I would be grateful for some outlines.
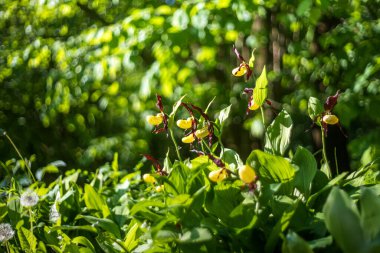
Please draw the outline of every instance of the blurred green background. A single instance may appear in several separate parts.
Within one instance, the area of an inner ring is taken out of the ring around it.
[[[242,90],[255,84],[232,76],[230,71],[239,64],[231,48],[234,43],[248,61],[252,49],[256,48],[255,76],[266,64],[270,81],[270,98],[289,111],[295,123],[292,146],[302,145],[316,151],[320,145],[315,131],[309,129],[312,123],[307,114],[307,100],[312,95],[323,100],[338,89],[344,91],[335,110],[348,136],[347,143],[352,166],[368,162],[380,153],[379,107],[380,103],[380,1],[308,0],[283,1],[245,0],[184,1],[166,0],[147,1],[25,0],[16,1],[0,0],[0,125],[13,139],[24,155],[36,155],[35,166],[43,166],[55,160],[63,160],[71,167],[82,166],[93,168],[112,159],[114,152],[118,152],[122,168],[130,168],[140,159],[142,153],[149,153],[159,158],[163,157],[169,145],[164,135],[151,134],[152,127],[145,123],[145,116],[157,112],[155,105],[155,93],[163,95],[165,109],[169,114],[173,102],[187,93],[186,100],[204,108],[216,96],[209,112],[212,118],[218,111],[232,103],[232,110],[223,135],[225,146],[236,149],[244,159],[252,149],[261,147],[261,126],[255,113],[245,116],[247,97],[242,94]],[[0,138],[0,160],[6,160],[17,156],[6,139]],[[265,108],[268,119],[275,116],[271,108]]]

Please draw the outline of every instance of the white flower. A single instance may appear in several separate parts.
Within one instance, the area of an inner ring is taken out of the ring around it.
[[[60,214],[57,209],[56,204],[55,202],[51,207],[50,210],[49,219],[52,223],[56,223],[60,217]]]
[[[27,191],[22,194],[20,200],[21,205],[25,207],[30,207],[34,206],[38,203],[39,199],[38,195],[35,192],[31,191]]]
[[[13,237],[15,232],[14,231],[9,223],[1,223],[0,226],[0,242],[5,242],[9,240]]]

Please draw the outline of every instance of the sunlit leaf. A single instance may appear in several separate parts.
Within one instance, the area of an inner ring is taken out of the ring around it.
[[[212,239],[212,235],[208,229],[206,228],[193,228],[193,229],[182,234],[180,238],[179,237],[178,242],[183,243],[198,243],[208,241]]]
[[[308,112],[309,116],[312,120],[316,120],[316,117],[321,114],[324,110],[322,102],[318,99],[314,97],[310,97],[308,103]]]
[[[323,214],[324,212],[326,226],[344,253],[358,253],[363,252],[366,247],[366,241],[364,236],[364,232],[361,226],[359,214],[356,205],[345,192],[336,187],[331,190],[331,191],[323,208]]]
[[[255,90],[253,96],[254,102],[261,107],[267,98],[268,92],[268,87],[267,89],[268,83],[266,71],[266,68],[265,65],[260,76],[257,78],[256,83]]]
[[[282,252],[285,253],[296,253],[300,252],[307,253],[313,253],[313,251],[307,242],[294,232],[292,231],[291,231],[287,234],[282,246]]]
[[[103,214],[103,217],[108,217],[111,213],[108,206],[102,197],[102,196],[97,193],[91,185],[87,184],[86,184],[84,188],[84,200],[86,205],[89,209],[93,209],[99,211]]]
[[[310,193],[311,187],[312,182],[317,171],[317,164],[315,159],[311,152],[307,150],[307,149],[300,146],[297,149],[295,154],[293,158],[293,162],[297,165],[299,169],[297,171],[295,177],[295,187],[299,190],[304,194],[306,199],[307,199]]]
[[[292,120],[290,116],[286,110],[282,110],[277,116],[273,122],[269,125],[267,129],[267,133],[265,143],[265,151],[277,155],[283,155],[287,149],[289,145],[292,131],[293,124]]]
[[[24,252],[36,252],[37,243],[37,239],[31,231],[23,227],[21,227],[17,232],[21,247]]]

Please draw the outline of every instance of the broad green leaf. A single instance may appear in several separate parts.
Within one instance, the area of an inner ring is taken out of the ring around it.
[[[32,252],[32,253],[36,252],[37,240],[37,239],[31,231],[23,227],[22,226],[19,230],[18,228],[18,236],[22,250],[25,252]]]
[[[363,228],[361,227],[359,214],[355,204],[345,192],[336,187],[334,187],[331,191],[323,208],[323,214],[324,212],[326,226],[344,253],[356,253],[365,252],[366,244]]]
[[[233,184],[227,182],[223,182],[215,186],[212,190],[208,192],[206,199],[206,208],[208,212],[217,217],[224,223],[233,226],[232,220],[230,216],[232,211],[238,206],[240,205],[243,200],[241,193],[241,186],[238,185],[238,180]]]
[[[198,243],[208,241],[212,239],[212,235],[208,229],[206,228],[193,228],[193,229],[182,234],[182,235],[178,240],[179,243]]]
[[[130,215],[132,215],[132,216],[141,211],[143,211],[147,209],[147,208],[151,206],[156,207],[164,207],[165,205],[162,201],[156,200],[146,200],[144,201],[140,201],[134,205],[130,211]]]
[[[96,233],[97,231],[97,230],[94,226],[88,225],[73,226],[69,225],[64,225],[60,226],[55,226],[51,228],[48,232],[50,233],[51,232],[61,230],[80,230],[92,232]]]
[[[256,85],[254,89],[254,93],[253,95],[254,99],[254,103],[260,106],[262,106],[265,101],[267,97],[268,90],[267,88],[268,82],[266,72],[266,68],[264,65],[264,67],[261,74],[256,81]]]
[[[187,206],[191,204],[192,200],[192,198],[187,194],[179,194],[181,195],[174,196],[170,198],[167,199],[167,205],[171,207],[180,206]]]
[[[44,242],[43,241],[39,241],[38,243],[37,250],[38,253],[47,253],[47,250]],[[88,252],[91,253],[93,252]]]
[[[79,215],[75,218],[78,219],[84,219],[96,227],[99,227],[113,234],[118,238],[122,238],[121,237],[119,226],[116,225],[112,220],[105,218],[99,218],[91,216],[85,215]]]
[[[322,102],[318,99],[314,97],[310,97],[308,103],[308,112],[309,116],[312,120],[316,120],[316,117],[321,114],[324,110]]]
[[[292,130],[293,123],[291,118],[287,111],[282,110],[271,124],[267,129],[267,133],[265,143],[265,151],[277,155],[284,155],[284,154],[290,143],[290,139]]]
[[[235,228],[238,233],[240,233],[245,230],[251,229],[256,223],[257,219],[257,217],[255,213],[255,205],[253,204],[248,204],[246,205],[240,204],[232,210],[229,216],[228,222],[229,222],[231,228]]]
[[[293,163],[297,165],[299,169],[296,171],[295,180],[295,187],[302,193],[303,193],[306,199],[309,197],[312,182],[317,171],[317,164],[315,159],[311,152],[305,148],[300,145],[297,149],[295,154],[293,158]]]
[[[177,163],[177,164],[173,166],[173,169],[168,177],[168,181],[170,181],[175,188],[176,192],[177,192],[180,194],[185,193],[186,185],[186,181],[187,175],[189,172],[189,168],[186,166],[182,164]]]
[[[222,159],[224,163],[228,164],[230,169],[238,169],[238,167],[244,164],[239,155],[236,151],[232,150],[233,149],[224,148],[222,151],[221,155],[221,159]]]
[[[58,167],[52,164],[50,164],[46,166],[41,169],[39,169],[36,173],[36,178],[41,181],[46,173],[58,173],[60,171]]]
[[[308,207],[309,206],[312,206],[317,197],[323,193],[328,190],[335,185],[337,185],[344,179],[347,174],[347,172],[345,172],[341,174],[332,179],[333,180],[328,181],[327,185],[326,185],[321,189],[317,192],[310,196],[307,202]],[[324,175],[323,172],[317,171],[317,172],[316,176],[319,173],[323,175]]]
[[[130,252],[131,251],[138,245],[138,240],[136,240],[136,234],[138,230],[139,226],[138,222],[137,224],[136,222],[128,231],[125,237],[124,243]]]
[[[274,252],[276,246],[279,238],[280,234],[287,230],[291,221],[296,210],[296,206],[289,206],[283,213],[281,217],[271,231],[265,245],[265,252]]]
[[[53,252],[59,253],[63,252],[59,246],[55,245],[46,245],[49,247],[53,249],[55,251]]]
[[[301,1],[296,10],[296,11],[297,16],[301,16],[310,15],[307,13],[309,13],[311,8],[313,4],[313,1],[311,0],[304,0],[302,1]]]
[[[372,190],[363,187],[361,190],[360,204],[361,208],[361,223],[363,228],[365,228],[364,231],[367,240],[373,239],[379,235],[380,229],[380,201],[379,196],[375,194]]]
[[[97,193],[91,185],[87,184],[85,184],[84,191],[84,200],[86,205],[88,209],[93,209],[101,212],[104,218],[108,217],[111,213],[108,207],[108,206],[100,194]]]
[[[174,241],[178,238],[178,233],[172,232],[174,231],[166,230],[161,230],[157,232],[154,238],[156,240],[164,243],[168,243]]]
[[[253,150],[247,160],[247,164],[251,166],[259,175],[260,179],[268,183],[285,183],[290,181],[294,179],[295,172],[295,168],[292,166],[288,160],[282,157],[262,152],[261,150]]]
[[[289,231],[282,245],[282,253],[300,253],[298,252],[307,253],[313,253],[313,251],[307,242],[296,233],[292,231]]]
[[[114,238],[112,233],[100,233],[96,238],[96,240],[99,245],[103,251],[104,252],[109,253],[124,252],[128,250],[123,247],[124,245],[119,242]]]
[[[78,236],[78,237],[73,238],[71,242],[75,244],[80,244],[87,247],[87,249],[91,252],[96,252],[95,247],[93,245],[86,237],[82,236]]]
[[[321,238],[314,240],[308,242],[312,249],[319,248],[324,248],[332,244],[333,243],[333,239],[331,235],[329,235],[329,236]]]
[[[220,126],[220,131],[222,131],[222,129],[226,120],[228,117],[230,113],[231,109],[231,106],[233,105],[229,105],[229,106],[221,110],[218,115],[218,118]]]

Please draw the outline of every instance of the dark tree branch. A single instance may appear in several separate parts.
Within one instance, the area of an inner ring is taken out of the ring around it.
[[[110,23],[105,20],[102,16],[98,14],[95,10],[91,9],[86,5],[79,2],[77,2],[77,6],[83,11],[85,12],[91,17],[99,21],[104,25],[110,25]]]

